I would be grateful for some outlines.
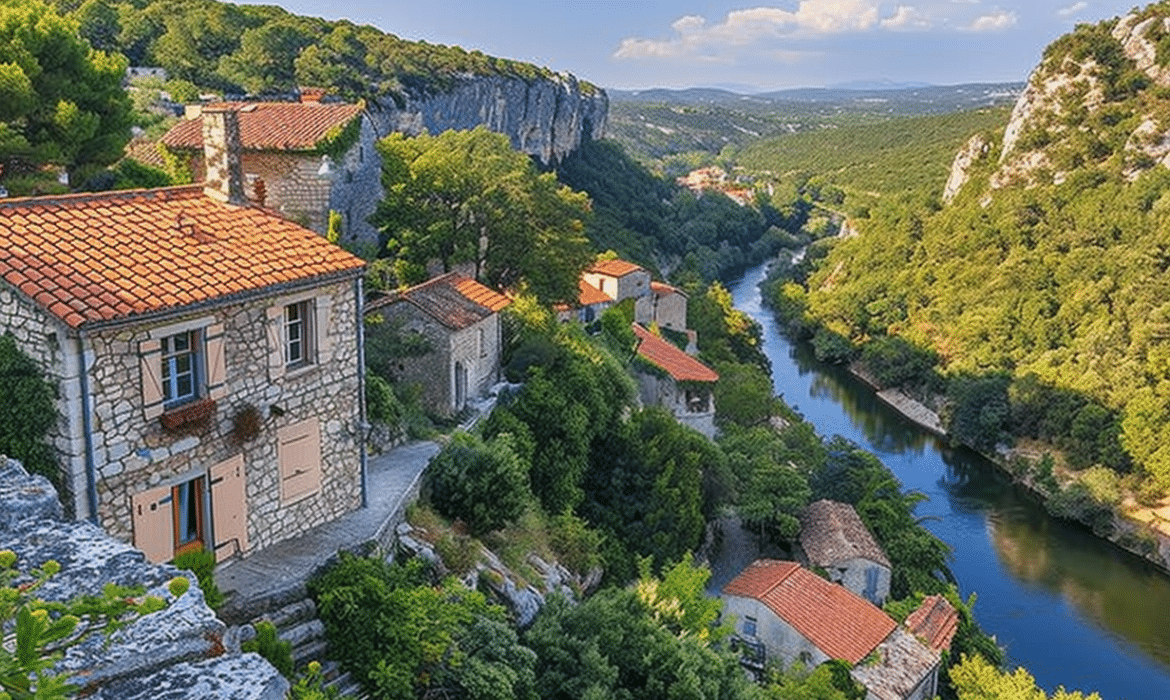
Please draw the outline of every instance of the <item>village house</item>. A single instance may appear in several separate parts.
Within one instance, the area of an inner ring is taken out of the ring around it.
[[[883,605],[889,596],[891,571],[889,560],[851,505],[827,500],[819,500],[808,505],[800,515],[799,543],[803,562],[810,568],[822,570],[830,581],[838,583],[877,606]]]
[[[681,332],[687,332],[687,317],[688,297],[683,291],[665,283],[651,281],[651,292],[648,298],[643,318],[638,318],[638,307],[635,308],[635,321],[643,325],[656,324],[661,328]]]
[[[592,323],[600,318],[601,314],[615,303],[614,299],[607,294],[583,279],[578,279],[579,292],[578,299],[575,305],[563,304],[557,304],[554,309],[558,322],[564,323],[573,320],[585,324]]]
[[[218,559],[261,549],[358,508],[363,501],[362,384],[359,347],[362,261],[309,230],[247,202],[238,163],[239,115],[231,108],[206,108],[201,119],[209,174],[204,185],[0,201],[0,332],[12,333],[20,349],[37,361],[57,388],[59,420],[51,439],[58,453],[66,508],[73,517],[91,520],[120,540],[131,542],[157,563],[198,547],[214,551]]]
[[[425,346],[425,352],[397,358],[391,370],[397,381],[420,386],[423,404],[436,415],[451,416],[463,410],[469,399],[484,395],[492,385],[499,381],[502,347],[502,327],[498,312],[511,302],[507,297],[461,274],[452,272],[370,302],[367,308],[368,318],[379,318],[384,327],[372,326],[370,333],[386,332],[414,336]]]
[[[338,242],[377,245],[379,232],[367,221],[381,198],[381,160],[375,145],[379,137],[364,105],[322,102],[320,90],[301,89],[302,102],[256,102],[232,104],[239,113],[243,174],[249,199],[321,234],[327,233],[331,211],[340,216],[341,233]],[[170,129],[160,141],[165,150],[179,158],[196,181],[202,180],[205,171],[200,114],[204,106],[190,105],[185,118]]]
[[[644,405],[661,406],[670,411],[679,422],[696,430],[709,438],[713,438],[715,434],[714,418],[715,414],[714,385],[720,377],[716,372],[664,339],[636,323],[631,325],[637,340],[636,355],[648,365],[636,371],[640,399]]]
[[[650,294],[651,274],[641,266],[619,259],[597,261],[582,273],[582,280],[605,294],[617,303],[631,298],[638,300]]]
[[[663,328],[683,332],[687,330],[687,296],[681,290],[661,282],[653,281],[650,272],[638,265],[619,259],[597,261],[582,273],[579,309],[596,308],[602,303],[597,291],[608,298],[610,304],[619,303],[627,299],[634,299],[634,321],[644,326],[656,324]]]
[[[739,642],[749,647],[758,645],[765,651],[766,659],[756,659],[757,665],[776,660],[786,666],[798,661],[810,669],[832,659],[843,660],[852,667],[851,675],[867,688],[867,698],[873,700],[928,700],[936,695],[942,647],[934,647],[920,641],[913,631],[902,627],[882,610],[838,584],[830,582],[793,562],[770,560],[759,560],[750,565],[723,588],[724,616],[732,620]]]

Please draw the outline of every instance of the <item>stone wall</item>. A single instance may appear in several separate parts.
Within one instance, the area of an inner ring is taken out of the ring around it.
[[[244,461],[248,549],[259,549],[333,519],[360,506],[359,385],[355,295],[352,282],[346,281],[279,297],[259,299],[118,330],[96,331],[81,338],[6,289],[0,294],[4,315],[0,330],[12,329],[22,349],[44,365],[59,389],[60,430],[55,440],[65,472],[69,510],[83,519],[91,514],[87,491],[85,426],[82,421],[77,351],[67,351],[84,341],[92,408],[91,436],[96,477],[98,522],[114,536],[127,541],[135,541],[130,499],[148,489],[172,485],[205,475],[211,466],[240,455]],[[169,430],[144,411],[145,397],[141,343],[161,332],[217,326],[223,329],[225,384],[210,421],[190,429]],[[320,347],[329,349],[324,361],[272,377],[270,367],[273,343],[268,311],[305,298],[328,308],[327,328],[319,329]],[[321,480],[317,494],[292,503],[281,503],[277,430],[315,416],[319,420]],[[260,419],[258,435],[243,440],[235,435],[233,419],[245,405],[255,408]]]
[[[714,413],[714,396],[709,394],[707,398],[707,411],[692,411],[687,404],[685,391],[669,376],[657,376],[648,372],[636,372],[640,401],[645,405],[662,407],[671,412],[679,423],[693,429],[712,440],[715,435]]]
[[[81,595],[97,595],[106,583],[146,587],[146,594],[161,597],[168,607],[141,618],[107,638],[100,634],[69,650],[57,669],[68,671],[91,697],[103,700],[158,699],[163,688],[169,700],[200,699],[214,697],[244,700],[281,700],[290,685],[267,661],[255,654],[241,654],[225,626],[207,606],[192,574],[187,573],[189,589],[176,599],[165,584],[182,573],[172,566],[149,564],[142,553],[110,537],[90,523],[62,522],[58,497],[44,477],[30,477],[18,463],[0,455],[0,550],[11,550],[17,555],[18,569],[26,571],[55,559],[62,567],[37,593],[47,601],[66,601]]]
[[[830,658],[791,626],[781,619],[764,604],[752,598],[738,596],[724,595],[723,621],[732,623],[737,634],[749,639],[757,639],[765,645],[767,652],[767,662],[772,663],[781,662],[786,667],[803,655],[807,656],[805,668],[814,668]],[[745,633],[744,626],[746,617],[753,617],[756,621],[756,632],[754,636]]]

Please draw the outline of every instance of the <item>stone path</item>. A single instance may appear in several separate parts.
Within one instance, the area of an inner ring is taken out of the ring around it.
[[[219,616],[232,622],[250,619],[259,613],[304,596],[305,583],[314,571],[339,550],[351,551],[372,540],[386,546],[393,536],[395,526],[401,519],[406,506],[417,494],[422,473],[431,457],[439,451],[439,444],[423,440],[401,446],[368,458],[368,506],[295,537],[278,543],[242,559],[225,563],[216,569],[216,583],[229,598]]]

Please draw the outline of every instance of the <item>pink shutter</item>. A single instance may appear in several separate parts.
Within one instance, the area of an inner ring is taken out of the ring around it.
[[[278,430],[278,458],[280,466],[281,490],[281,502],[288,504],[319,492],[321,479],[320,456],[320,439],[319,422],[315,417]]]
[[[140,363],[141,387],[141,398],[145,417],[148,421],[158,417],[164,412],[163,393],[161,378],[161,342],[158,338],[139,341],[138,348]]]
[[[209,471],[211,490],[211,499],[212,521],[214,536],[214,548],[217,562],[248,550],[246,487],[244,462],[242,454],[212,466]]]
[[[266,309],[266,327],[268,342],[268,373],[270,381],[283,377],[285,369],[284,324],[285,312],[284,307],[278,305]]]
[[[332,358],[333,347],[329,330],[332,299],[330,295],[316,296],[313,303],[315,315],[313,327],[317,352],[317,363],[321,365],[327,365]]]
[[[207,395],[211,398],[217,400],[224,398],[227,394],[225,353],[224,348],[224,328],[222,324],[215,324],[206,328],[204,332],[207,363]]]
[[[143,551],[152,563],[162,563],[171,560],[174,554],[173,507],[172,489],[168,486],[163,486],[137,493],[131,497],[134,546]]]

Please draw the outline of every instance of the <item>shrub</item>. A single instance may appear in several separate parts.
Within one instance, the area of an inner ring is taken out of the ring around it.
[[[572,572],[584,574],[601,565],[602,534],[590,528],[586,522],[570,513],[565,513],[551,518],[549,522],[552,548],[559,562]]]
[[[263,620],[254,625],[256,636],[252,639],[240,645],[244,652],[253,652],[257,653],[271,663],[285,678],[292,679],[294,668],[294,661],[292,655],[292,646],[291,642],[279,639],[275,625],[271,621]]]
[[[510,434],[504,433],[487,442],[466,433],[457,433],[432,461],[428,470],[430,500],[440,513],[450,518],[462,520],[471,534],[477,536],[501,528],[518,517],[531,499],[528,486],[528,466],[517,456]]]
[[[54,389],[45,379],[43,373],[33,360],[20,351],[12,334],[0,335],[0,395],[6,399],[0,403],[0,453],[21,461],[28,471],[48,477],[55,485],[60,486],[60,478],[53,451],[45,439],[55,422]]]
[[[225,599],[214,580],[214,571],[216,563],[214,553],[205,549],[201,549],[180,554],[174,558],[173,563],[177,568],[190,571],[195,575],[204,596],[205,601],[209,607],[215,610],[222,606]]]

